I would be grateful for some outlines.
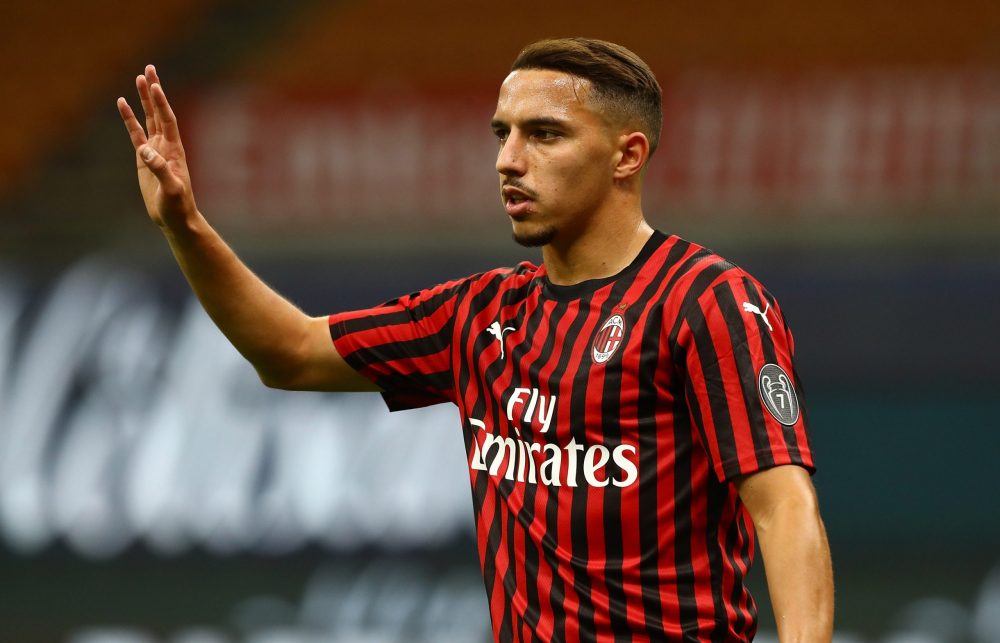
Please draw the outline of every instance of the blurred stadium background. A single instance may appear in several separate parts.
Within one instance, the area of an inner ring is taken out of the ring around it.
[[[332,1],[148,0],[5,4],[0,57],[0,503],[0,641],[104,642],[484,641],[489,626],[471,533],[471,509],[457,422],[451,407],[389,415],[374,396],[294,394],[266,391],[194,304],[157,231],[146,219],[135,184],[133,156],[113,104],[120,94],[136,105],[133,77],[155,61],[180,119],[201,207],[252,267],[311,314],[371,304],[440,280],[534,256],[512,244],[496,192],[489,119],[496,90],[519,47],[542,36],[585,35],[623,42],[651,63],[666,91],[665,140],[650,169],[645,210],[656,226],[718,249],[768,283],[793,323],[820,468],[816,478],[833,549],[838,587],[838,641],[905,643],[1000,642],[1000,341],[1000,4],[985,0],[811,3],[576,2]],[[755,580],[765,642],[774,632],[759,562]]]

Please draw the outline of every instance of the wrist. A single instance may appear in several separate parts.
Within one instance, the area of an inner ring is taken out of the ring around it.
[[[181,217],[174,218],[168,221],[164,220],[160,226],[163,233],[169,240],[176,240],[181,241],[187,238],[198,236],[204,232],[208,225],[207,221],[200,211],[194,209]]]

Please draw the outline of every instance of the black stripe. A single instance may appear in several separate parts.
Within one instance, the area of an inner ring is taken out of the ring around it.
[[[461,396],[464,392],[469,390],[470,382],[474,374],[474,369],[465,367],[465,349],[471,325],[472,315],[467,315],[457,336],[453,341],[453,346],[457,346],[462,359],[462,363],[457,375],[458,385],[457,396]],[[477,533],[487,490],[487,481],[483,472],[479,472],[473,484],[471,477],[473,510]],[[494,562],[482,556],[483,578],[491,620],[493,620],[492,599],[492,581],[495,576]],[[475,310],[474,306],[480,306],[492,299],[493,291],[485,288],[474,295],[469,290],[455,304],[456,312],[464,306],[464,300],[471,295],[470,310]],[[472,454],[477,431],[469,422],[463,422],[463,435],[467,454]],[[471,408],[466,410],[468,417],[480,418],[485,416],[485,406],[484,395],[480,393]],[[481,393],[483,388],[477,388]]]
[[[691,308],[697,308],[699,298],[704,294],[711,283],[728,270],[734,268],[731,263],[716,257],[715,261],[703,267],[693,280],[684,294],[679,314],[675,319],[669,335],[671,348],[677,346],[677,338]],[[714,256],[708,251],[703,249],[693,254],[678,273],[689,273],[696,263],[707,257]],[[685,371],[684,360],[686,356],[684,352],[679,350],[674,352],[676,360],[680,360],[678,365]]]
[[[393,300],[372,309],[369,314],[351,319],[341,320],[342,334],[352,334],[392,326],[406,325],[413,321],[413,315],[410,309],[393,310],[389,308],[398,305],[398,300]],[[426,318],[426,313],[421,316]]]
[[[463,319],[463,323],[458,340],[452,344],[458,347],[463,357],[474,363],[476,352],[466,356],[465,352],[472,326],[473,317],[498,294],[498,288],[504,275],[499,276],[483,284],[476,284],[479,289],[473,296],[471,287],[455,305],[456,313],[462,306],[465,298],[472,296],[469,305],[470,313]],[[476,368],[464,368],[465,360],[464,358],[458,376],[459,391],[468,391],[473,377],[478,378],[476,390],[481,393],[475,404],[474,408],[467,410],[471,417],[484,417],[486,412],[485,408],[484,395],[487,389],[483,385],[483,377]],[[474,349],[482,349],[477,343]],[[478,337],[476,342],[482,341],[482,337]]]
[[[516,595],[517,571],[517,561],[515,553],[515,511],[506,511],[506,539],[508,563],[506,572],[502,580],[506,598],[504,604],[499,637],[500,641],[514,641],[514,615],[512,611],[512,597]],[[521,622],[519,615],[516,621]],[[504,494],[506,503],[506,494]]]
[[[614,485],[611,481],[616,472],[616,467],[609,454],[609,461],[606,467],[607,484],[603,489],[604,533],[605,551],[604,581],[608,596],[610,626],[617,642],[628,643],[632,638],[627,616],[627,599],[624,589],[624,553],[621,499],[621,488]],[[621,414],[622,362],[624,347],[619,345],[619,349],[611,359],[602,366],[605,370],[602,397],[602,436],[604,446],[612,453],[622,443]],[[617,282],[603,308],[601,318],[607,317],[614,306],[620,303],[635,279],[634,275],[629,279]],[[640,312],[648,302],[648,290],[645,298],[628,304]]]
[[[501,627],[501,635],[511,632],[510,594],[504,577],[497,579],[496,558],[502,544],[502,519],[507,498],[514,483],[506,480],[495,481],[491,486],[487,472],[480,472],[474,490],[474,499],[479,498],[479,503],[474,502],[477,523],[488,519],[486,551],[483,555],[484,582],[490,601],[498,579],[506,597],[504,613],[500,623],[493,625]],[[529,281],[517,288],[507,288],[501,292],[491,286],[477,293],[472,299],[470,309],[471,314],[466,317],[462,332],[461,350],[467,345],[472,328],[473,318],[490,304],[498,311],[504,307],[504,303],[524,300],[533,287],[538,287],[533,281]],[[498,354],[497,359],[484,370],[463,368],[459,378],[471,376],[464,371],[475,371],[470,375],[477,377],[476,390],[482,393],[469,417],[485,417],[488,413],[486,401],[490,394],[491,384],[503,371],[504,363]],[[495,339],[487,332],[480,332],[473,344],[472,353],[473,359]],[[502,426],[501,413],[502,400],[496,400],[491,415],[492,427]],[[494,494],[494,513],[487,517],[482,510],[487,493]],[[508,574],[513,573],[514,560],[509,559]],[[502,282],[498,285],[503,288]]]
[[[558,572],[559,562],[555,552],[559,546],[558,531],[559,521],[558,490],[551,494],[546,504],[546,530],[542,540],[549,545],[543,548],[543,553],[552,570],[553,581],[550,593],[550,603],[553,615],[553,641],[563,641],[567,640],[565,628],[567,617],[565,602],[566,596],[564,583]],[[578,340],[587,318],[575,303],[567,303],[559,301],[556,305],[556,310],[564,310],[566,314],[573,314],[574,318],[563,338],[563,348],[558,357],[558,361],[548,380],[549,390],[559,390],[559,384],[565,375],[573,352],[572,348]]]
[[[401,297],[386,302],[372,309],[372,314],[352,319],[346,319],[341,322],[345,334],[351,334],[392,325],[406,324],[420,321],[426,317],[431,316],[435,313],[451,299],[459,299],[470,285],[483,275],[478,274],[459,281],[452,286],[416,304],[403,310],[388,312],[392,308],[400,305]],[[509,272],[503,272],[490,276],[490,285],[500,281],[508,276]],[[410,293],[409,297],[416,299],[421,293]]]
[[[805,429],[810,426],[807,412],[806,395],[803,383],[800,378],[796,367],[793,362],[791,377],[792,375],[796,393],[799,403],[800,421]],[[798,440],[798,437],[794,430],[794,427],[790,427],[789,430],[784,433],[787,437],[789,454],[796,462],[804,462]]]
[[[737,451],[729,408],[728,399],[722,386],[723,378],[719,367],[717,354],[704,316],[699,306],[692,306],[687,314],[700,364],[704,375],[706,392],[717,444],[719,449],[719,459],[728,478],[731,469],[738,473]],[[701,424],[699,430],[705,443],[705,450],[710,454],[708,437],[705,425]],[[692,405],[697,405],[697,395],[691,399]],[[713,387],[713,382],[719,384]]]
[[[733,504],[735,508],[732,522],[729,523],[726,536],[725,553],[729,562],[729,567],[733,572],[734,580],[729,602],[733,607],[736,614],[736,620],[734,624],[734,630],[738,633],[745,633],[746,617],[741,605],[742,599],[746,592],[744,584],[744,577],[737,560],[737,546],[740,541],[741,505],[738,495]],[[745,541],[740,550],[740,555],[745,554],[746,545]]]
[[[723,592],[724,575],[723,554],[720,550],[719,545],[723,507],[729,492],[729,482],[720,483],[710,474],[707,479],[707,491],[705,495],[707,507],[704,537],[706,550],[709,562],[710,582],[713,600],[714,616],[714,624],[710,637],[712,643],[725,643],[729,622]]]
[[[757,376],[749,346],[749,341],[744,323],[745,314],[738,305],[730,283],[724,281],[713,289],[719,307],[728,329],[743,396],[743,402],[748,414],[751,435],[759,466],[764,469],[773,466],[774,460],[770,447],[767,427],[757,381]],[[735,468],[726,471],[727,478],[742,473],[736,463]],[[758,319],[758,332],[760,332],[759,316],[754,313],[753,318]]]
[[[525,567],[527,594],[526,598],[525,619],[533,634],[533,638],[537,638],[537,627],[540,620],[540,598],[538,592],[538,573],[540,565],[540,555],[539,550],[527,527],[535,522],[535,499],[538,485],[542,484],[536,467],[536,485],[525,484],[523,519],[526,534],[525,543]],[[544,316],[545,301],[537,301],[535,310],[529,319],[525,320],[526,337],[538,337],[543,332],[542,346],[535,361],[527,366],[528,380],[526,386],[540,388],[539,373],[551,358],[557,335],[557,329],[566,312],[566,306],[556,306],[548,318]],[[542,551],[554,577],[557,571],[553,564],[554,556],[543,547]],[[556,411],[553,411],[553,422],[557,421]],[[549,501],[554,493],[550,492]]]
[[[497,574],[495,562],[495,554],[499,547],[500,531],[497,524],[497,517],[501,512],[501,498],[494,498],[496,508],[492,517],[485,516],[483,509],[488,493],[495,494],[488,482],[488,473],[480,471],[476,477],[473,489],[474,514],[478,531],[481,522],[490,519],[490,525],[487,534],[486,554],[481,552],[483,567],[483,578],[488,601],[492,603],[494,586]],[[476,378],[474,389],[480,392],[472,408],[466,410],[468,417],[485,418],[487,413],[486,398],[489,389],[483,373],[475,368],[465,368],[463,359],[463,368],[459,368],[459,393],[469,390],[471,378]],[[472,296],[469,305],[470,314],[465,316],[458,345],[464,358],[472,327],[475,311],[480,311],[497,296],[497,283],[492,281]],[[466,443],[467,453],[472,453],[472,442],[475,438],[475,430],[466,422]],[[474,349],[467,359],[474,360],[477,353]],[[476,337],[477,348],[481,338]],[[494,629],[501,624],[494,623]],[[491,605],[491,620],[493,614]]]
[[[514,518],[514,512],[509,510],[508,499],[516,484],[515,480],[500,479],[492,481],[492,487],[496,496],[495,509],[489,523],[486,559],[494,562],[501,548],[506,544],[508,564],[504,577],[491,579],[491,590],[498,580],[505,595],[504,610],[500,625],[502,638],[505,633],[512,635],[513,627],[512,598],[516,593],[516,561],[513,554],[514,545],[510,523]],[[499,300],[493,305],[498,312],[516,302],[525,300],[536,285],[531,280],[517,287],[505,288],[499,294]],[[478,390],[483,391],[484,396],[489,396],[492,389],[491,383],[503,375],[507,357],[501,358],[498,352],[496,359],[487,366],[480,380]],[[476,338],[473,349],[473,355],[478,355],[488,346],[496,340],[494,336],[484,331],[476,331],[480,333]],[[503,416],[503,400],[498,399],[493,406],[493,411],[491,416],[492,426],[497,427],[505,426],[507,422]],[[507,542],[503,543],[503,525],[501,521],[506,515],[508,523]],[[484,306],[474,304],[473,315],[482,311]],[[497,574],[495,564],[491,564],[493,577]],[[479,515],[480,521],[487,518]],[[516,437],[511,430],[511,437]]]
[[[674,495],[675,508],[673,517],[675,548],[674,565],[677,579],[676,584],[678,596],[679,618],[683,641],[687,642],[700,643],[698,628],[698,617],[691,543],[692,526],[691,505],[691,484],[693,452],[691,418],[688,414],[689,410],[697,414],[697,405],[686,405],[684,396],[676,386],[674,392],[673,424],[675,448]]]
[[[390,374],[379,378],[378,383],[383,389],[390,393],[398,392],[402,394],[412,391],[417,391],[441,398],[441,391],[450,390],[453,385],[453,374],[451,370],[432,373],[419,373],[407,375],[397,374]]]
[[[772,304],[771,299],[765,304],[758,295],[758,290],[756,285],[748,278],[744,276],[742,279],[742,283],[747,293],[748,299],[750,303],[756,306],[762,311],[766,308],[770,308]],[[753,315],[758,330],[758,334],[763,338],[771,338],[771,330],[767,325],[761,315]],[[776,316],[771,318],[776,320]]]
[[[518,301],[524,301],[528,297],[532,290],[538,287],[537,282],[529,281],[516,288],[507,288],[500,296],[500,301],[497,305],[498,311],[511,306]],[[483,381],[486,388],[481,390],[490,390],[490,384],[502,375],[508,358],[505,351],[503,359],[499,352],[494,361],[486,367]],[[473,354],[478,355],[497,339],[491,334],[482,330],[476,339],[473,349]],[[498,400],[497,415],[493,417],[494,426],[502,426],[499,414],[503,400]],[[481,309],[476,308],[473,314],[478,313]],[[512,486],[511,482],[508,487]]]
[[[369,345],[341,357],[354,369],[359,371],[373,364],[392,361],[401,357],[412,358],[426,357],[450,348],[454,335],[454,316],[453,314],[436,334],[403,341],[394,341],[376,345]],[[406,324],[432,314],[449,301],[455,300],[452,306],[456,306],[474,278],[470,278],[457,283],[418,305],[416,309],[378,315],[378,309],[373,309],[373,314],[353,320],[344,320],[330,326],[331,337],[335,340],[342,336],[394,324]],[[419,390],[424,394],[434,386],[436,391],[451,391],[455,380],[453,374],[449,373],[446,378],[436,374],[423,378],[417,375],[403,378],[385,377],[379,378],[375,383],[390,394],[406,395],[407,391]]]
[[[749,529],[744,519],[744,515],[741,511],[736,522],[743,545],[743,549],[740,552],[740,558],[746,568],[749,570],[752,563],[752,558],[754,550],[751,544],[752,541]],[[746,615],[746,623],[743,630],[749,641],[749,636],[757,630],[758,613],[755,601],[748,588],[743,587],[748,609],[745,613],[740,608],[738,603],[734,603],[741,616]]]
[[[378,364],[406,358],[417,359],[434,355],[449,348],[453,335],[453,329],[450,323],[441,329],[438,333],[407,340],[391,340],[385,343],[370,345],[344,356],[345,360],[357,370],[373,364]]]
[[[761,345],[765,363],[779,364],[773,337],[759,316],[755,315],[758,319],[758,327],[762,337]],[[796,461],[801,462],[802,460],[794,425],[790,427],[782,424],[782,431],[790,456]],[[803,412],[804,400],[800,393],[801,392],[798,375],[793,365],[791,376],[796,386],[795,393],[799,403],[800,421],[803,421],[804,416]],[[750,279],[744,278],[744,285],[749,297],[755,305],[762,307],[763,303],[757,296],[757,288]],[[775,305],[773,297],[769,297],[770,305]]]
[[[535,629],[539,620],[537,583],[538,553],[533,544],[528,528],[534,519],[533,499],[536,486],[525,482],[523,486],[524,492],[524,506],[517,516],[512,510],[508,515],[508,536],[507,549],[509,564],[503,580],[506,597],[505,613],[509,610],[517,591],[517,576],[516,541],[510,536],[516,532],[515,518],[524,523],[525,541],[525,558],[522,569],[526,579],[527,601],[526,614],[530,613],[531,630]],[[530,378],[531,366],[527,383],[518,381],[520,362],[532,346],[533,341],[540,339],[550,346],[554,340],[550,324],[542,325],[544,318],[544,306],[536,298],[533,303],[534,308],[529,314],[524,307],[525,318],[517,320],[517,326],[523,330],[524,341],[510,348],[508,359],[514,370],[510,386],[536,386],[536,382]],[[530,289],[513,289],[504,294],[503,301],[513,303],[509,293],[514,292],[523,301],[532,302]],[[506,498],[515,487],[515,481],[499,480],[502,495]],[[522,439],[527,441],[531,432],[530,426],[521,427]],[[542,358],[546,353],[544,348],[537,359]],[[498,412],[503,405],[503,400],[499,400]],[[523,620],[519,614],[517,619],[523,624]],[[521,457],[520,446],[516,457]],[[528,469],[525,463],[526,478]]]
[[[641,583],[644,610],[645,628],[651,640],[660,640],[664,634],[661,586],[659,573],[661,525],[659,521],[658,468],[659,463],[657,413],[660,398],[654,386],[640,386],[636,406],[637,415],[640,420],[638,435],[639,462],[638,469],[640,473],[638,494]],[[664,348],[661,344],[663,321],[663,307],[659,304],[647,316],[640,349],[639,374],[654,373],[659,366]],[[651,281],[650,288],[658,288],[662,280],[677,264],[690,247],[689,243],[678,240],[670,249],[656,278]],[[668,296],[672,286],[683,271],[679,268],[662,291]]]
[[[596,641],[595,611],[592,591],[591,574],[587,568],[590,558],[587,514],[591,490],[587,481],[578,475],[578,486],[572,490],[571,510],[572,518],[571,538],[574,567],[574,586],[580,600],[579,618],[580,636],[582,641]],[[589,388],[580,395],[574,386],[571,403],[569,425],[574,439],[586,448],[586,404],[591,392]],[[590,305],[593,293],[580,300],[579,306],[588,310],[588,316],[596,320],[595,326],[605,320],[610,314],[612,307],[619,303],[628,284],[625,280],[616,281],[602,307],[595,312]],[[602,394],[602,418],[604,434],[620,434],[617,396],[613,395],[610,403],[604,390]],[[577,380],[589,381],[589,370],[595,366],[588,349],[580,360],[578,369],[574,376]],[[609,365],[617,364],[619,369],[618,379],[620,388],[620,358],[602,365],[606,368],[605,377],[613,377],[614,367],[607,369]],[[621,558],[620,532],[618,538],[618,558]],[[616,513],[620,516],[620,500],[619,496]],[[577,474],[583,468],[578,467]]]

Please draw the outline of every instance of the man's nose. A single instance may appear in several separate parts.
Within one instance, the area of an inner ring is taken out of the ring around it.
[[[526,170],[525,163],[525,152],[522,138],[513,132],[511,132],[501,145],[498,154],[496,164],[496,168],[499,173],[506,176],[523,176]]]

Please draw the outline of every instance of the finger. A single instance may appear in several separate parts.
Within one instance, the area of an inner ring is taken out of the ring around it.
[[[155,66],[148,63],[144,69],[144,76],[147,88],[147,94],[151,89],[152,85],[157,84],[163,85],[162,84],[157,73]],[[150,106],[150,113],[153,117],[156,123],[158,133],[162,133],[162,125],[155,113],[155,109],[151,101]]]
[[[134,113],[124,97],[118,97],[117,106],[133,145],[136,150],[147,142],[146,136]]]
[[[149,136],[155,136],[160,132],[155,119],[155,115],[149,91],[149,84],[145,76],[140,75],[136,77],[136,85],[146,122],[146,130]]]
[[[160,84],[162,87],[162,83],[159,78],[156,70],[154,65],[148,64],[145,69],[145,75],[150,86],[154,84]]]
[[[177,125],[176,118],[161,86],[158,83],[151,85],[150,90],[154,111],[156,115],[157,122],[161,132],[169,141],[180,142],[179,130]]]
[[[149,145],[143,145],[138,150],[140,158],[143,162],[157,178],[165,194],[177,195],[183,191],[183,186],[180,181],[170,170],[166,159]]]

